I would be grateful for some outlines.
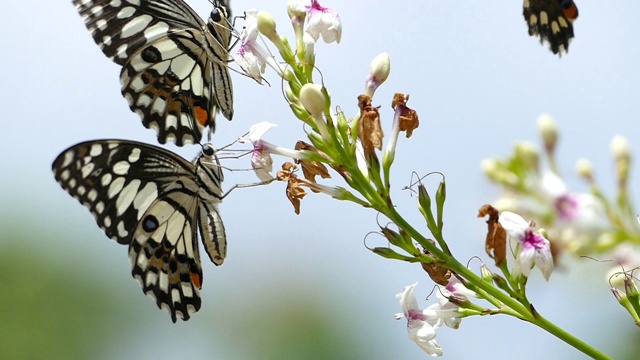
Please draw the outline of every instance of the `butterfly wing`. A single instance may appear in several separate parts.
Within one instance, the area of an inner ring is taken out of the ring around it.
[[[160,143],[172,142],[179,146],[199,142],[205,127],[215,128],[215,102],[212,98],[212,66],[198,36],[193,32],[182,32],[155,41],[131,57],[129,61],[122,69],[120,76],[122,93],[128,102],[131,110],[139,115],[144,126],[155,130]]]
[[[100,140],[80,143],[65,150],[54,160],[52,167],[56,179],[65,190],[91,211],[99,225],[105,232],[107,236],[122,244],[130,244],[132,237],[132,233],[143,214],[155,199],[174,183],[177,177],[193,177],[192,164],[169,151],[142,143],[114,140]]]
[[[523,15],[528,26],[529,35],[539,37],[541,43],[548,40],[551,51],[555,54],[567,52],[570,40],[574,37],[574,33],[572,23],[578,16],[578,11],[575,3],[571,0],[524,0],[523,11]]]
[[[187,321],[189,314],[200,309],[199,289],[203,280],[197,243],[198,186],[193,164],[173,153],[158,147],[130,141],[110,140],[99,140],[77,144],[62,152],[54,161],[52,166],[55,178],[66,191],[88,208],[107,235],[121,244],[129,244],[129,254],[132,265],[132,274],[141,284],[145,293],[155,298],[158,306],[169,311],[174,322],[178,316]]]
[[[218,107],[229,120],[233,117],[233,104],[231,82],[227,66],[229,39],[230,35],[224,7],[216,8],[212,13],[221,14],[217,26],[207,25],[183,0],[73,0],[87,27],[105,55],[123,67],[120,75],[122,95],[127,99],[130,109],[139,115],[144,126],[156,130],[159,143],[172,142],[179,146],[200,141],[204,127],[210,126],[213,132],[215,126],[215,114]],[[220,43],[216,39],[227,39]],[[212,35],[211,30],[219,31]]]
[[[174,323],[179,316],[182,320],[188,320],[191,314],[199,310],[202,304],[199,293],[203,279],[197,242],[196,215],[197,207],[195,194],[177,189],[164,194],[154,202],[143,215],[135,231],[129,249],[129,255],[132,266],[132,275],[141,284],[144,293],[155,299],[158,307],[169,312]]]
[[[104,54],[118,64],[124,66],[130,57],[141,50],[147,45],[170,34],[190,30],[202,29],[205,25],[201,18],[182,0],[73,0],[74,5],[84,21],[93,38]]]

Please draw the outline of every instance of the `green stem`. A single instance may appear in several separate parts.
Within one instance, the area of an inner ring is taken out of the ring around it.
[[[457,273],[467,280],[517,313],[519,317],[547,331],[561,340],[587,355],[595,359],[611,359],[607,355],[594,348],[547,320],[537,313],[532,313],[532,308],[525,306],[499,289],[484,281],[472,271],[452,257],[433,245],[429,244],[421,234],[409,224],[404,219],[394,208],[387,208],[383,213],[399,227],[405,230],[416,240],[421,239],[425,243],[431,245],[427,247],[431,253],[445,262],[444,266]]]
[[[532,323],[552,334],[561,340],[572,346],[586,355],[594,359],[611,359],[609,356],[592,347],[581,340],[575,337],[540,315],[537,315],[536,319]]]

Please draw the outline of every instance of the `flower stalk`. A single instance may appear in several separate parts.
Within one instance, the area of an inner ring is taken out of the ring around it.
[[[417,230],[417,225],[409,224],[391,199],[393,166],[399,156],[397,143],[409,140],[419,126],[418,113],[407,105],[410,96],[397,92],[392,99],[393,120],[380,106],[375,94],[390,74],[389,54],[382,53],[372,61],[369,76],[365,79],[364,94],[355,95],[350,101],[358,104],[359,114],[350,120],[339,107],[334,108],[327,85],[313,83],[319,38],[328,43],[341,41],[342,27],[337,13],[313,0],[289,0],[288,12],[295,35],[295,51],[289,46],[290,42],[276,31],[276,23],[270,15],[258,12],[256,29],[276,47],[286,67],[275,73],[284,80],[284,93],[294,116],[302,122],[308,138],[290,149],[272,144],[262,139],[267,130],[251,132],[244,142],[253,144],[252,167],[264,182],[276,179],[286,184],[286,195],[298,214],[307,190],[372,209],[389,220],[390,224],[379,228],[389,246],[369,248],[374,254],[414,266],[418,264],[440,287],[437,304],[421,310],[413,298],[413,285],[399,295],[410,336],[423,350],[436,356],[443,352],[435,340],[436,329],[443,325],[458,329],[462,318],[498,314],[512,316],[538,326],[593,358],[604,359],[608,357],[555,325],[537,313],[527,296],[527,281],[532,269],[539,268],[546,279],[552,274],[554,263],[550,238],[556,238],[555,223],[564,221],[588,235],[603,229],[585,229],[583,223],[593,224],[594,214],[615,209],[614,205],[595,207],[600,195],[595,192],[589,197],[571,192],[562,180],[555,159],[560,132],[550,116],[541,117],[539,125],[544,144],[544,158],[531,143],[519,143],[511,159],[491,159],[484,162],[483,169],[491,180],[508,190],[548,204],[548,211],[538,216],[532,211],[517,212],[513,209],[484,208],[483,217],[490,213],[485,249],[498,268],[494,274],[483,263],[479,275],[454,256],[444,235],[447,188],[443,175],[433,197],[420,180],[412,191],[417,194],[417,210],[423,217],[429,236]],[[626,194],[631,156],[619,143],[614,153],[621,194]],[[252,42],[256,38],[247,33],[245,50],[259,60],[264,53]],[[290,158],[273,177],[271,155]],[[542,219],[549,234],[523,218],[520,213],[528,218]],[[617,201],[622,211],[612,211],[617,216],[630,213],[631,205]],[[347,186],[336,186],[331,183],[331,174],[338,174]],[[265,62],[257,65],[246,63],[243,68],[264,71]],[[582,165],[583,177],[593,181],[593,171]],[[506,259],[507,248],[514,249],[515,260]],[[476,299],[486,300],[491,308],[476,303]],[[551,170],[545,171],[542,160],[546,160]],[[515,208],[520,204],[516,200],[510,199]]]

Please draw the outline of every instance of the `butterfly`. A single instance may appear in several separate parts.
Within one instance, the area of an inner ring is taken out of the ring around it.
[[[212,134],[215,129],[215,116],[218,109],[230,121],[233,116],[233,98],[232,83],[227,65],[232,31],[228,21],[231,11],[226,1],[217,0],[206,24],[183,0],[73,0],[74,5],[84,20],[85,25],[104,54],[122,67],[120,75],[121,92],[128,102],[131,110],[139,115],[144,126],[156,130],[158,141],[163,144],[169,141],[179,146],[200,142],[204,128],[208,126]]]
[[[55,178],[68,193],[90,210],[100,228],[112,239],[128,247],[133,277],[140,282],[144,293],[155,299],[158,308],[168,310],[174,323],[178,317],[185,321],[201,307],[200,291],[203,277],[197,239],[199,234],[209,258],[216,265],[221,265],[226,257],[226,236],[224,226],[216,207],[223,197],[221,186],[223,175],[215,150],[210,144],[203,145],[201,153],[192,163],[174,153],[159,147],[138,142],[122,140],[95,140],[79,143],[65,150],[53,161],[52,168]]]
[[[523,11],[523,15],[528,27],[529,36],[539,36],[541,44],[545,40],[549,43],[550,49],[554,54],[561,54],[567,52],[570,40],[574,37],[574,33],[572,23],[578,16],[578,8],[572,0],[524,0]]]

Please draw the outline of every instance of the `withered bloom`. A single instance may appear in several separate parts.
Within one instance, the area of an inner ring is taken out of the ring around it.
[[[323,163],[317,161],[311,160],[302,160],[296,159],[296,163],[301,165],[304,177],[312,183],[316,183],[315,176],[319,176],[324,179],[332,178],[326,167]],[[313,146],[303,141],[298,141],[295,146],[295,150],[305,150],[314,152],[324,156],[325,154],[319,151]],[[316,193],[321,191],[312,188],[311,190]]]
[[[430,263],[421,263],[422,267],[428,274],[432,280],[436,283],[440,285],[445,286],[449,283],[449,280],[451,276],[451,271],[448,269],[439,265],[435,262]],[[431,254],[427,249],[423,249],[424,254],[429,256]],[[436,242],[430,239],[428,241],[433,244]]]
[[[478,217],[484,217],[489,215],[489,219],[487,220],[488,230],[486,238],[485,249],[488,255],[495,260],[495,265],[499,267],[506,258],[506,239],[507,235],[501,224],[498,222],[499,218],[499,211],[490,205],[486,204],[479,209]]]
[[[397,106],[400,106],[399,123],[399,131],[406,131],[406,137],[409,138],[411,137],[414,130],[419,127],[419,121],[418,116],[416,111],[406,106],[406,104],[409,99],[409,95],[405,95],[401,93],[396,93],[393,98],[392,103],[392,108],[395,110]]]
[[[298,167],[293,163],[289,162],[285,162],[282,166],[282,170],[277,172],[276,179],[280,181],[286,181],[288,184],[286,190],[286,195],[287,197],[294,207],[296,215],[300,213],[300,200],[306,195],[306,191],[301,187],[297,177],[294,172]]]
[[[383,134],[381,127],[379,112],[379,107],[373,107],[371,103],[372,100],[370,96],[362,94],[358,98],[358,105],[361,111],[360,118],[358,125],[358,136],[362,143],[366,159],[375,156],[375,148],[381,151]]]

